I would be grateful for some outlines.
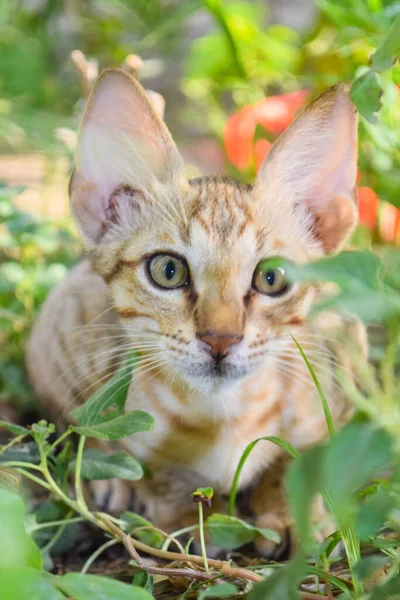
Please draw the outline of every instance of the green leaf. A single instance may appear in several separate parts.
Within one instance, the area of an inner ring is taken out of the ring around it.
[[[121,367],[117,370],[115,374],[81,406],[70,413],[83,426],[89,426],[101,423],[108,420],[107,412],[112,406],[116,407],[116,414],[121,415],[124,409],[128,390],[131,380],[133,371],[140,357],[136,351],[130,351]]]
[[[240,547],[252,541],[260,535],[278,544],[280,543],[280,536],[274,531],[263,528],[258,528],[238,518],[218,513],[215,513],[206,519],[206,525],[211,537],[212,544],[220,548],[228,550]]]
[[[238,589],[234,584],[230,583],[224,583],[220,584],[217,584],[207,589],[200,592],[198,596],[198,600],[204,600],[208,598],[224,598],[232,596],[238,594]]]
[[[394,22],[388,33],[375,52],[371,58],[371,67],[376,71],[381,72],[389,68],[391,68],[395,61],[395,57],[400,58],[400,14]]]
[[[68,484],[68,480],[69,464],[73,455],[74,455],[72,441],[67,440],[64,445],[62,449],[54,458],[55,464],[53,472],[53,477],[56,482],[64,491]]]
[[[359,251],[355,252],[344,252],[337,256],[325,258],[319,261],[306,265],[299,265],[289,262],[284,263],[288,279],[292,281],[319,282],[332,282],[339,285],[341,292],[337,295],[332,295],[316,305],[315,310],[335,310],[357,316],[368,322],[384,321],[392,316],[400,314],[400,297],[397,291],[390,286],[390,279],[396,270],[392,268],[388,273],[380,258],[375,254],[368,251]]]
[[[42,559],[39,549],[26,532],[24,524],[25,514],[25,507],[22,498],[16,494],[6,489],[0,489],[0,527],[2,544],[5,551],[0,553],[0,568],[3,569],[26,566],[38,569],[42,569]]]
[[[153,596],[141,587],[130,585],[108,578],[100,576],[74,573],[69,573],[57,579],[56,586],[67,595],[77,600],[153,600]]]
[[[306,545],[309,542],[310,524],[310,510],[315,495],[321,488],[323,455],[326,448],[320,447],[314,447],[291,464],[288,470],[285,480],[285,484],[292,513],[295,519],[299,540]]]
[[[360,507],[355,526],[355,532],[360,539],[364,540],[373,535],[381,528],[388,513],[394,504],[394,499],[382,490],[367,499]]]
[[[40,422],[32,424],[32,430],[34,439],[38,446],[43,445],[49,436],[55,432],[55,427],[53,423],[48,423],[44,420],[38,421]]]
[[[280,599],[291,600],[298,600],[299,596],[296,590],[297,586],[292,577],[288,567],[284,567],[261,583],[255,585],[253,589],[248,596],[248,600],[276,600]]]
[[[324,258],[318,261],[304,265],[300,265],[290,262],[286,262],[284,267],[288,277],[292,281],[321,282],[333,282],[342,287],[346,287],[351,284],[357,283],[369,289],[378,289],[379,285],[379,273],[382,267],[382,263],[380,259],[376,254],[369,251],[346,251],[338,255]]]
[[[373,574],[380,570],[385,566],[389,564],[391,559],[387,556],[380,554],[375,554],[377,555],[368,556],[361,559],[357,564],[355,568],[356,575],[363,581],[367,580],[373,576]]]
[[[25,526],[27,530],[32,536],[36,544],[41,548],[47,544],[60,529],[60,525],[50,526],[36,529],[38,525],[47,524],[67,518],[69,509],[62,501],[48,500],[38,506],[34,514],[29,514],[25,521]],[[61,535],[51,549],[52,554],[64,553],[72,547],[79,537],[79,523],[72,523],[65,526]]]
[[[77,433],[88,437],[109,440],[117,440],[126,437],[135,433],[152,430],[154,426],[154,419],[147,413],[143,411],[133,411],[133,412],[119,416],[109,421],[98,423],[93,425],[73,427],[71,428]]]
[[[65,600],[65,596],[58,591],[53,585],[53,577],[43,572],[33,568],[23,567],[17,567],[9,568],[0,567],[0,592],[2,600]]]
[[[81,471],[81,475],[84,479],[93,480],[103,480],[115,478],[134,481],[140,479],[143,475],[143,470],[139,462],[130,455],[124,452],[113,454],[109,454],[99,449],[90,449],[83,452],[83,457]],[[75,459],[70,462],[70,471],[74,472],[76,463]]]
[[[396,538],[392,538],[380,537],[378,536],[373,540],[372,545],[375,548],[385,550],[399,547],[400,543],[398,537]]]
[[[153,547],[158,548],[162,546],[164,539],[163,535],[154,529],[152,523],[140,515],[129,511],[127,511],[122,514],[120,518],[127,523],[127,530],[129,533],[133,533],[134,537],[146,544]],[[137,529],[142,527],[147,527],[150,529]]]
[[[154,580],[152,576],[144,569],[139,569],[135,575],[132,582],[133,585],[143,588],[152,595],[153,592],[154,584]]]
[[[368,600],[400,600],[400,575],[397,575],[389,580],[383,585],[375,589],[370,596]]]
[[[375,123],[377,119],[377,114],[380,110],[382,106],[381,96],[383,92],[379,76],[376,72],[369,70],[354,81],[351,87],[350,94],[351,99],[362,116],[372,123]]]
[[[10,423],[0,420],[0,428],[5,428],[13,433],[17,435],[24,435],[31,434],[31,433],[27,428],[11,423]]]
[[[323,472],[324,482],[323,487],[329,494],[335,509],[335,515],[339,523],[347,521],[351,516],[354,494],[355,490],[367,482],[369,478],[388,463],[392,456],[391,445],[391,439],[385,431],[375,429],[368,423],[348,425],[340,431],[326,448],[324,456]]]
[[[38,464],[40,461],[40,455],[38,447],[35,442],[29,442],[31,443],[19,444],[9,448],[3,452],[0,456],[0,463],[12,461],[31,462],[29,463]]]
[[[344,292],[325,301],[320,303],[316,307],[316,311],[335,310],[346,315],[350,314],[359,318],[368,323],[375,323],[384,322],[391,318],[400,314],[400,297],[398,293],[393,293],[389,291],[383,292],[379,292],[360,286],[350,285]]]

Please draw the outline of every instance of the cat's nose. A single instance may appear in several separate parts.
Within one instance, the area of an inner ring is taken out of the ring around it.
[[[225,335],[220,335],[212,333],[206,333],[204,334],[197,334],[197,336],[207,347],[207,349],[216,362],[218,363],[227,356],[230,347],[237,344],[242,340],[243,336],[239,336],[227,334]]]

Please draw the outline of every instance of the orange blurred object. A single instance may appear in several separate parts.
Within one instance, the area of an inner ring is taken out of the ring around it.
[[[359,222],[366,225],[371,230],[375,228],[376,224],[379,201],[378,197],[374,191],[370,187],[365,186],[356,188],[358,192],[359,212]]]
[[[255,141],[254,148],[254,156],[257,173],[260,168],[262,163],[267,155],[272,146],[272,143],[265,139],[260,139]]]
[[[297,111],[305,104],[309,94],[308,90],[301,90],[296,92],[265,98],[254,105],[247,105],[229,117],[224,127],[224,143],[228,157],[234,166],[239,169],[245,169],[250,167],[254,160],[258,169],[260,165],[259,157],[264,153],[264,157],[272,144],[267,140],[257,140],[254,144],[254,137],[257,124],[261,125],[274,136],[281,134],[293,120]],[[266,143],[256,144],[260,141]]]
[[[306,102],[309,94],[308,90],[301,90],[296,92],[265,98],[255,105],[255,114],[256,122],[261,124],[265,129],[275,135],[281,134],[291,123],[294,120],[295,114]]]
[[[245,169],[250,166],[252,158],[252,147],[256,126],[252,106],[245,106],[244,108],[230,116],[225,124],[224,133],[224,143],[229,160],[239,169]]]
[[[400,246],[400,210],[394,206],[389,204],[385,204],[382,209],[380,216],[379,224],[379,228],[380,234],[383,240],[390,243],[396,243]]]

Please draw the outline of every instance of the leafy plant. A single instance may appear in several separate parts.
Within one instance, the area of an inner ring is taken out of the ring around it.
[[[0,185],[0,345],[0,399],[28,403],[32,398],[32,391],[26,383],[24,373],[24,354],[27,337],[33,320],[42,302],[54,285],[63,279],[68,269],[76,259],[78,254],[78,244],[71,230],[65,226],[61,227],[54,221],[39,221],[30,214],[20,209],[15,205],[14,198],[21,190],[17,188],[10,188]]]

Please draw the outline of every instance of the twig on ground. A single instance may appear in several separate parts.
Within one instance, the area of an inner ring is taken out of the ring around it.
[[[102,515],[100,517],[106,530],[121,539],[125,546],[124,538],[130,538],[129,548],[133,547],[136,553],[135,557],[130,553],[133,558],[148,571],[148,567],[142,560],[137,551],[140,550],[150,555],[167,560],[181,562],[190,562],[204,567],[203,557],[200,556],[160,550],[147,545],[137,540],[126,534],[118,527]],[[227,562],[221,560],[209,559],[209,566],[218,571],[227,577],[234,577],[239,579],[243,579],[257,583],[263,581],[263,577],[254,572],[241,568],[233,567]],[[186,576],[191,576],[187,573],[194,570],[182,569]],[[177,569],[173,569],[174,573],[178,573]],[[202,573],[204,579],[205,573]]]

